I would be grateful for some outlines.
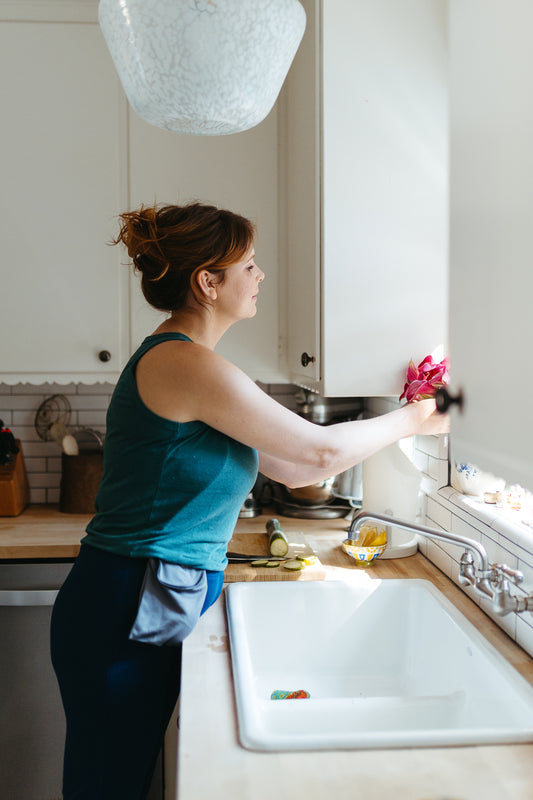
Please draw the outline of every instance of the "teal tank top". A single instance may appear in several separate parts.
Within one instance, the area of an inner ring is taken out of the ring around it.
[[[148,336],[125,367],[115,388],[107,413],[107,429],[104,450],[104,473],[96,498],[96,513],[88,525],[83,543],[130,557],[153,557],[195,568],[217,571],[224,570],[227,565],[226,551],[242,505],[257,477],[258,455],[256,450],[244,445],[200,421],[178,423],[156,415],[145,406],[138,393],[135,375],[137,362],[149,349],[162,342],[170,340],[192,341],[184,334],[168,333]]]

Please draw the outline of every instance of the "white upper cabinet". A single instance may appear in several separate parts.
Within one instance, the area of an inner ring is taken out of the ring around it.
[[[255,244],[256,262],[266,274],[260,288],[256,317],[239,322],[226,333],[216,350],[237,365],[256,381],[277,382],[287,378],[280,371],[280,313],[278,300],[279,218],[278,114],[276,106],[262,123],[248,131],[228,136],[194,136],[171,133],[150,125],[130,110],[129,117],[130,143],[130,203],[132,207],[153,203],[183,203],[196,200],[234,211],[251,219],[257,227]],[[159,317],[145,302],[137,280],[132,283],[132,348],[136,347],[143,338],[152,331]]]
[[[527,0],[489,1],[453,0],[450,5],[451,117],[451,154],[450,279],[451,325],[450,330],[452,394],[461,389],[464,395],[464,413],[452,413],[451,457],[472,462],[484,469],[533,490],[533,416],[531,411],[533,330],[532,324],[533,270],[533,52],[531,41],[533,26],[533,5]]]
[[[2,224],[2,279],[0,380],[6,383],[87,380],[106,380],[115,376],[128,351],[127,278],[117,249],[107,245],[115,226],[115,215],[126,199],[123,191],[125,155],[123,147],[126,106],[120,85],[96,22],[96,11],[88,18],[71,4],[54,5],[65,12],[59,22],[44,18],[34,20],[51,5],[17,4],[22,14],[31,12],[31,19],[5,21],[5,8],[12,12],[15,4],[0,4],[0,74],[2,105],[2,131],[0,161],[0,209]]]
[[[442,356],[447,344],[447,234],[448,230],[447,27],[445,0],[303,0],[308,20],[305,36],[287,80],[287,109],[288,220],[289,366],[291,379],[331,396],[393,396],[402,392],[406,366],[411,356],[416,362],[429,353]]]
[[[153,203],[182,203],[196,199],[248,215],[257,226],[256,259],[266,276],[260,290],[257,316],[231,328],[218,349],[252,377],[269,383],[287,379],[280,345],[283,315],[278,284],[280,198],[277,106],[256,129],[230,136],[183,136],[149,126],[129,108],[97,21],[97,3],[60,0],[16,4],[0,0],[0,76],[2,96],[2,150],[0,156],[0,205],[2,216],[2,278],[0,383],[82,382],[115,381],[128,356],[162,317],[148,308],[122,246],[109,247],[108,242],[118,233],[118,215],[126,209]]]

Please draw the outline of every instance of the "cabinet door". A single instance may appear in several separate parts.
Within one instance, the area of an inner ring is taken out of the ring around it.
[[[285,127],[279,144],[286,177],[287,213],[286,241],[288,313],[288,367],[292,381],[316,389],[320,387],[321,364],[320,332],[321,318],[321,237],[320,78],[319,74],[320,32],[318,0],[307,0],[303,3],[307,17],[305,33],[288,75],[285,88]]]
[[[363,396],[398,395],[402,390],[408,359],[420,360],[427,354],[441,355],[446,343],[447,285],[447,78],[446,3],[442,0],[309,0],[304,3],[311,24],[306,32],[308,55],[307,71],[293,80],[314,80],[318,119],[307,109],[308,133],[300,124],[300,146],[308,152],[307,172],[303,166],[292,179],[299,187],[293,194],[302,205],[295,213],[307,216],[307,229],[289,227],[289,236],[306,237],[305,246],[297,240],[289,267],[294,273],[294,294],[305,291],[305,281],[317,283],[313,263],[305,251],[319,232],[320,295],[320,332],[321,354],[317,388],[326,396]],[[297,97],[298,87],[295,83],[289,113],[304,114]],[[314,174],[320,199],[303,185]],[[311,303],[301,328],[307,328],[314,312]],[[312,220],[318,206],[320,226]],[[308,98],[308,88],[302,83],[303,98]],[[321,28],[317,36],[312,24]]]
[[[279,177],[278,158],[278,114],[276,106],[262,123],[249,131],[229,136],[191,136],[168,132],[147,124],[130,110],[130,203],[132,207],[153,203],[183,203],[195,200],[229,209],[250,218],[257,226],[255,246],[257,263],[266,274],[261,284],[256,317],[242,321],[227,331],[216,350],[236,364],[254,379],[268,383],[282,380],[279,349],[280,325],[278,274]],[[132,284],[132,334],[134,348],[164,318],[145,303],[137,278]]]
[[[98,26],[95,22],[0,22],[0,74],[2,102],[2,151],[0,157],[0,207],[2,219],[2,311],[0,317],[2,348],[0,380],[6,382],[33,381],[107,380],[115,376],[127,353],[127,310],[122,307],[125,272],[118,249],[107,246],[115,226],[114,217],[125,200],[121,189],[122,167],[120,137],[123,133],[124,97]],[[99,352],[109,351],[110,361],[99,360]]]
[[[451,114],[451,241],[450,245],[451,359],[452,390],[463,389],[465,401],[463,414],[452,414],[451,448],[454,459],[471,461],[482,468],[533,490],[533,441],[531,352],[533,344],[531,299],[533,295],[532,244],[533,212],[533,49],[531,45],[533,6],[525,0],[510,0],[504,4],[496,0],[480,3],[475,0],[452,0],[450,7]]]

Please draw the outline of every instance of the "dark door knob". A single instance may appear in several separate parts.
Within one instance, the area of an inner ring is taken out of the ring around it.
[[[107,350],[101,350],[98,354],[98,358],[100,361],[104,363],[110,361],[111,357],[111,353]]]
[[[314,363],[315,362],[315,358],[314,356],[310,356],[307,352],[303,352],[301,356],[301,363],[303,367],[307,367],[310,363]]]
[[[437,411],[440,413],[446,413],[452,405],[457,405],[460,411],[462,411],[464,400],[462,390],[459,390],[455,396],[451,395],[446,388],[441,387],[436,390],[435,398]]]

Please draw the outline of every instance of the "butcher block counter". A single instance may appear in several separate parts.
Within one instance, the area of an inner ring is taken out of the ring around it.
[[[300,800],[327,799],[350,800],[533,800],[533,745],[518,745],[390,750],[265,753],[247,751],[239,745],[223,596],[203,617],[184,645],[178,755],[178,800],[190,800],[212,796],[220,800],[269,800],[273,797]],[[279,517],[286,533],[301,533],[318,557],[317,579],[359,581],[392,578],[422,578],[435,584],[533,686],[533,660],[485,615],[469,598],[420,553],[404,559],[377,561],[371,568],[359,569],[340,548],[347,522],[343,519],[308,520]],[[76,556],[89,516],[65,514],[50,506],[31,506],[16,518],[0,518],[0,559],[70,559]],[[234,542],[242,551],[246,534],[262,534],[270,514],[238,521]],[[232,564],[227,571],[228,580],[250,579],[250,567]],[[304,571],[283,579],[300,580],[311,575]],[[168,800],[174,800],[173,780],[169,780]],[[256,580],[267,579],[258,572]]]

